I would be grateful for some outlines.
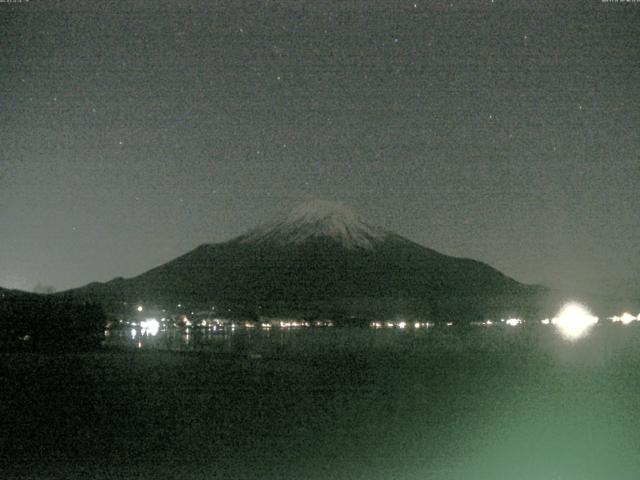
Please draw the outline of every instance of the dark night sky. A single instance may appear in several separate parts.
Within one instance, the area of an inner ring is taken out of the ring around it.
[[[587,1],[460,2],[386,1],[197,2],[193,1],[70,2],[26,1],[0,5],[0,286],[31,290],[37,282],[61,289],[140,273],[206,242],[224,241],[282,213],[310,197],[348,202],[372,224],[385,227],[444,253],[483,260],[521,281],[580,288],[599,288],[640,274],[640,4]]]

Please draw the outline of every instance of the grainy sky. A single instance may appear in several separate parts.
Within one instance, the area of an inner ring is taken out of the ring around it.
[[[221,242],[282,214],[309,197],[336,200],[352,205],[365,219],[441,252],[483,260],[521,281],[580,288],[603,288],[640,274],[640,3],[589,1],[283,1],[178,1],[78,2],[26,0],[0,4],[0,286],[30,290],[39,282],[60,289],[141,273],[206,242]]]

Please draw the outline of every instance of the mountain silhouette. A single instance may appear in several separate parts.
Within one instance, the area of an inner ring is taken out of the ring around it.
[[[114,307],[125,302],[143,302],[170,307],[180,304],[199,309],[219,308],[236,315],[282,315],[368,317],[410,315],[437,319],[479,319],[528,309],[530,297],[540,293],[541,288],[522,284],[484,263],[470,259],[447,256],[413,242],[397,234],[366,223],[348,206],[336,202],[312,201],[301,205],[285,218],[259,227],[224,243],[205,244],[169,262],[130,279],[118,278],[106,283],[94,283],[69,292]]]

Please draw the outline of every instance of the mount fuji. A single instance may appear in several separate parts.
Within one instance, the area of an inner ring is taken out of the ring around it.
[[[125,302],[141,302],[171,306],[183,304],[195,309],[223,307],[231,315],[245,316],[270,315],[298,315],[311,318],[320,316],[377,318],[401,315],[444,320],[452,317],[469,320],[530,310],[530,301],[542,288],[522,284],[484,263],[469,259],[448,256],[417,244],[399,235],[365,222],[347,205],[325,201],[312,201],[300,206],[284,218],[256,228],[227,242],[203,245],[169,262],[130,279],[118,278],[105,283],[94,283],[66,293],[97,301],[112,310]]]

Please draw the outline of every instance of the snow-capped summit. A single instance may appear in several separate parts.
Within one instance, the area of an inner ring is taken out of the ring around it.
[[[310,200],[299,205],[288,215],[287,220],[292,223],[299,220],[303,220],[307,222],[312,222],[329,218],[340,218],[346,223],[359,222],[359,217],[353,208],[343,203],[323,200]]]
[[[341,203],[321,200],[312,200],[304,203],[296,208],[283,220],[264,225],[253,230],[238,239],[243,243],[251,243],[272,242],[280,244],[295,243],[301,243],[311,239],[326,238],[333,240],[348,248],[372,248],[375,244],[383,241],[390,234],[383,230],[365,223],[352,208]]]

